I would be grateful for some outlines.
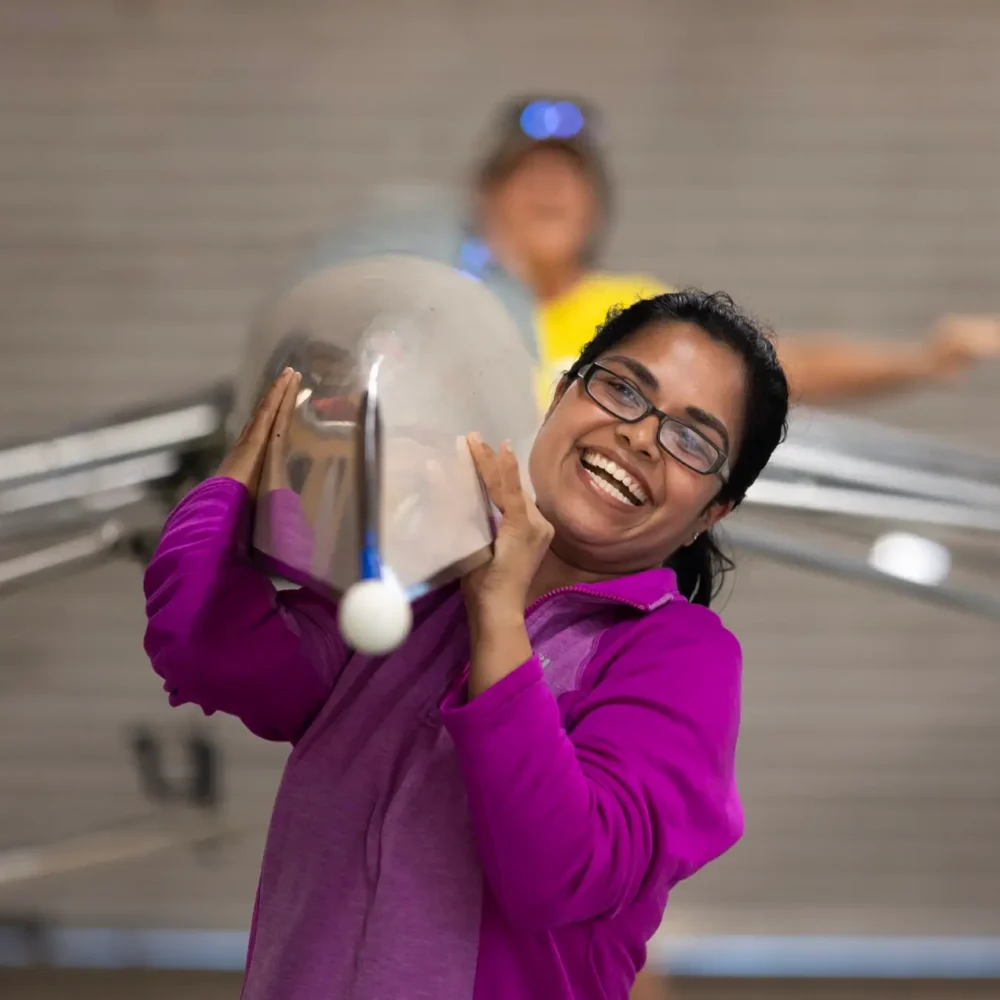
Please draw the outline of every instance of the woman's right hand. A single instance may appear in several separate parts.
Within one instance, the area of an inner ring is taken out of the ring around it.
[[[283,471],[285,458],[284,440],[287,436],[302,376],[290,368],[286,368],[271,387],[247,422],[217,471],[218,476],[232,479],[244,485],[253,496],[257,494],[265,464],[280,464]],[[284,476],[277,476],[279,482]]]

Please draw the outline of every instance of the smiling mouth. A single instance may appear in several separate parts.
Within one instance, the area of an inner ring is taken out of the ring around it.
[[[588,449],[580,457],[581,465],[596,486],[621,503],[634,507],[640,507],[649,501],[643,487],[623,469],[606,456]]]

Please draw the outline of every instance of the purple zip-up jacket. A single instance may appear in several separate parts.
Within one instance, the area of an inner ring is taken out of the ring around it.
[[[292,744],[271,819],[251,931],[243,1000],[411,1000],[624,1000],[662,917],[670,888],[731,847],[742,833],[742,814],[733,777],[739,716],[741,659],[738,643],[712,612],[683,601],[667,569],[554,591],[525,612],[534,656],[471,702],[465,688],[469,643],[464,603],[455,585],[434,592],[415,603],[413,632],[400,650],[380,659],[352,653],[337,632],[335,606],[307,590],[278,592],[247,556],[253,500],[239,483],[215,477],[192,491],[172,513],[145,579],[148,619],[145,648],[173,703],[236,714],[254,734]],[[276,516],[282,497],[271,494],[268,516]]]

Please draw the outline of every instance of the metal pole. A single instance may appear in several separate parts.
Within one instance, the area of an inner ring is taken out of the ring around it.
[[[755,505],[862,518],[936,525],[1000,533],[1000,511],[917,497],[810,483],[773,480],[762,478],[757,480],[747,492],[746,503]]]
[[[119,546],[128,537],[124,524],[115,518],[95,529],[70,540],[37,549],[32,552],[0,561],[0,595],[35,582],[50,575],[59,575],[66,570],[83,568],[103,561],[114,556]]]
[[[860,559],[845,556],[826,548],[791,539],[775,533],[739,525],[727,527],[726,534],[737,547],[763,555],[783,563],[893,590],[917,599],[995,621],[1000,621],[1000,596],[946,586],[933,586],[916,583],[882,572]]]
[[[95,867],[119,864],[180,847],[202,845],[244,832],[241,828],[199,813],[186,815],[160,816],[128,826],[118,826],[44,845],[0,851],[0,888],[48,877],[63,875]]]

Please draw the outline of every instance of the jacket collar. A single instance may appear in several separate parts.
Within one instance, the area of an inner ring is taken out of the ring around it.
[[[680,598],[676,576],[673,570],[663,567],[657,567],[634,574],[609,580],[575,585],[567,591],[591,594],[596,597],[632,606],[644,612],[650,612],[671,601]]]

